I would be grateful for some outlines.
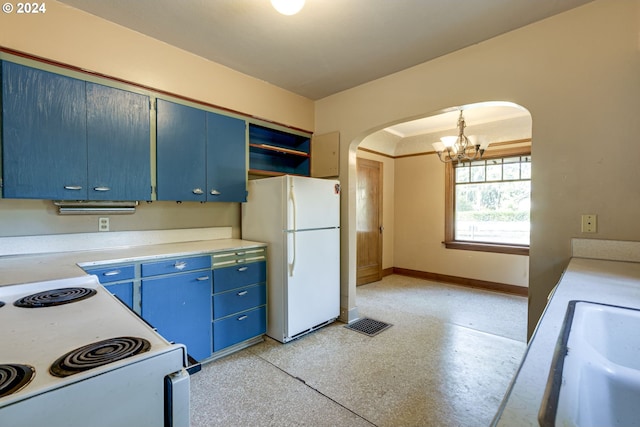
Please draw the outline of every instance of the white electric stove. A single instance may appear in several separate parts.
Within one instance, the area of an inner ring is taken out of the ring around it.
[[[0,424],[10,426],[91,426],[95,427],[130,426],[164,426],[189,427],[189,381],[187,353],[184,346],[169,343],[99,284],[95,276],[84,276],[76,278],[0,287]]]

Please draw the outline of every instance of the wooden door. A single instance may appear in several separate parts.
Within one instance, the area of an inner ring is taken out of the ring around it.
[[[380,280],[382,276],[382,194],[383,172],[382,163],[367,159],[357,158],[356,222],[357,242],[357,285],[360,285]]]

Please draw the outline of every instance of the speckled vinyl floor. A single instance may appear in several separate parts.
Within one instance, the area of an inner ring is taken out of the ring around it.
[[[492,419],[525,351],[527,298],[391,275],[379,282],[357,287],[357,303],[360,315],[393,324],[390,328],[372,337],[348,329],[338,322],[287,344],[281,344],[269,338],[264,342],[204,366],[201,372],[192,377],[191,419],[192,427],[219,426],[332,426],[386,426],[488,426]]]

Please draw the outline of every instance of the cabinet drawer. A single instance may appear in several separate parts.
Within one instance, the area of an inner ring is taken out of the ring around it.
[[[135,276],[135,270],[134,265],[127,265],[125,266],[119,266],[115,267],[113,266],[97,268],[90,268],[84,270],[89,274],[96,275],[102,284],[125,280],[132,280]]]
[[[214,295],[213,298],[213,318],[216,319],[266,304],[266,286],[263,284],[240,288]]]
[[[172,259],[153,262],[143,263],[141,266],[141,273],[142,277],[146,277],[164,274],[178,273],[187,271],[211,268],[211,258],[208,254],[204,256]]]
[[[266,281],[266,261],[258,262],[232,266],[213,270],[213,289],[214,293],[222,292],[244,286],[260,283]]]
[[[266,258],[266,247],[261,247],[259,248],[251,248],[232,251],[216,253],[212,255],[213,269],[222,268],[233,265],[262,261]]]
[[[219,320],[213,322],[213,348],[214,352],[235,344],[260,335],[266,333],[266,311],[264,306],[244,312]]]

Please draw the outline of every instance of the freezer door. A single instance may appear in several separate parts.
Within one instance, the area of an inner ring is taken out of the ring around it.
[[[339,227],[340,223],[340,192],[339,182],[335,180],[288,176],[284,187],[287,203],[287,230],[300,230],[324,228]]]
[[[340,306],[340,286],[339,269],[340,265],[339,248],[339,229],[304,231],[293,233],[287,233],[287,251],[288,255],[286,277],[286,311],[287,315],[285,337],[290,338],[315,326],[338,317]]]

